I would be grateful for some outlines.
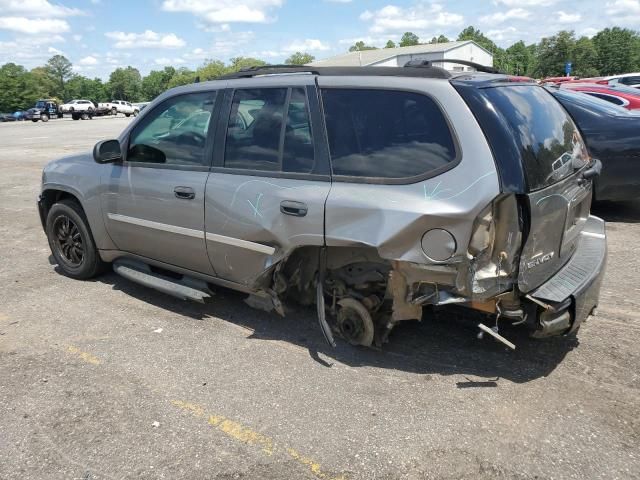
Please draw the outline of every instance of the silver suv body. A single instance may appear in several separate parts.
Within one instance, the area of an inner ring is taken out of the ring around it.
[[[437,68],[372,68],[351,68],[249,70],[220,80],[171,89],[155,100],[116,140],[100,142],[92,153],[56,160],[45,166],[39,208],[52,250],[64,272],[79,279],[93,276],[109,261],[118,273],[181,298],[204,299],[211,283],[250,293],[253,304],[282,312],[285,299],[317,305],[320,324],[330,343],[337,329],[353,344],[381,343],[399,321],[422,318],[424,306],[460,305],[528,328],[538,337],[575,331],[597,304],[606,253],[604,221],[589,215],[592,177],[598,174],[599,163],[589,158],[576,126],[558,102],[540,86],[497,75],[477,73],[454,76]],[[336,318],[337,328],[331,329],[325,314]]]

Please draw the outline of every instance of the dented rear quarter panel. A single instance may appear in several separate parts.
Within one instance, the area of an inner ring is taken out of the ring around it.
[[[443,113],[448,120],[457,143],[459,163],[450,170],[418,182],[405,184],[355,183],[342,181],[334,176],[326,207],[326,245],[332,247],[352,247],[361,246],[374,247],[383,259],[429,264],[452,263],[466,255],[467,247],[475,218],[500,192],[499,180],[492,154],[483,133],[467,105],[449,82],[431,79],[358,77],[318,77],[319,87],[376,88],[406,90],[428,95],[439,104]],[[433,228],[447,229],[456,238],[456,251],[452,258],[443,262],[432,261],[422,252],[421,241],[424,233]]]

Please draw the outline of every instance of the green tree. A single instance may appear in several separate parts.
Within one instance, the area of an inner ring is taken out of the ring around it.
[[[573,31],[559,31],[556,35],[542,39],[537,48],[536,66],[534,69],[534,74],[544,78],[550,76],[560,76],[564,75],[565,67],[565,63],[573,60],[573,56],[575,48],[575,40]]]
[[[80,75],[75,75],[69,79],[66,85],[66,89],[69,99],[77,98],[90,100],[96,102],[106,101],[107,97],[102,80],[98,78],[90,79]]]
[[[12,63],[8,63],[0,67],[0,112],[11,112],[23,108],[22,104],[24,100],[22,91],[25,85],[27,73],[24,67]]]
[[[368,46],[363,42],[365,41],[357,41],[356,43],[349,48],[349,52],[362,51],[371,50],[375,50],[378,48],[373,46]]]
[[[391,40],[388,40],[384,48],[386,49],[391,48],[395,48],[397,47],[395,43]]]
[[[146,101],[150,101],[162,93],[169,88],[169,84],[176,72],[175,67],[168,66],[161,70],[153,70],[146,76],[142,79],[141,86],[141,92],[142,98]]]
[[[133,67],[129,66],[125,68],[118,68],[111,73],[108,84],[108,91],[112,99],[127,100],[125,101],[135,102],[141,100],[141,86],[142,80],[139,71]]]
[[[420,44],[419,43],[419,37],[415,34],[411,32],[406,32],[402,35],[400,43],[400,47],[412,46]]]
[[[286,64],[295,65],[305,65],[310,63],[314,61],[315,57],[309,53],[303,52],[296,52],[288,57],[285,61]]]
[[[57,54],[50,58],[46,64],[46,68],[48,73],[55,85],[55,91],[51,92],[58,97],[66,100],[65,83],[73,76],[72,64],[65,56]]]
[[[472,26],[469,26],[464,29],[460,33],[457,38],[458,41],[462,41],[471,40],[484,48],[493,54],[500,49],[494,42],[487,37],[478,29]]]
[[[247,68],[254,67],[258,67],[268,65],[265,61],[258,59],[250,57],[235,57],[230,59],[230,64],[227,71],[234,72]]]
[[[518,41],[505,50],[505,61],[510,68],[505,72],[516,75],[531,75],[534,67],[534,57],[530,48],[526,46],[523,41]]]
[[[229,71],[229,67],[226,67],[222,61],[216,60],[207,60],[196,72],[196,76],[199,77],[200,81],[204,81],[213,80],[223,75]]]
[[[196,77],[196,72],[193,71],[185,67],[182,67],[176,71],[168,83],[167,88],[171,88],[175,87],[189,84],[194,82]]]
[[[444,35],[440,35],[437,37],[434,36],[429,42],[429,44],[447,43],[451,41]]]
[[[640,40],[638,34],[632,30],[615,27],[613,28],[607,28],[599,32],[593,38],[593,43],[597,51],[598,57],[598,67],[601,75],[611,75],[636,71],[640,68]]]
[[[598,62],[598,53],[593,41],[589,38],[584,36],[576,41],[572,57],[573,69],[574,74],[581,77],[593,77],[599,75]]]

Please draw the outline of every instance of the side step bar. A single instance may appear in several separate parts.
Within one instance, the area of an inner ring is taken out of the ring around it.
[[[153,272],[145,263],[128,260],[118,260],[113,263],[113,269],[119,275],[129,280],[154,289],[179,299],[197,301],[195,302],[204,303],[205,299],[211,297],[211,293],[208,288],[206,282],[189,277],[185,277],[181,280],[175,280]]]

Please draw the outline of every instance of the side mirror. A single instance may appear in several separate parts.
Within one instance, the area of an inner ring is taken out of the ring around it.
[[[105,140],[97,143],[93,150],[93,155],[95,162],[102,164],[117,162],[122,159],[122,154],[120,144],[118,140]]]

